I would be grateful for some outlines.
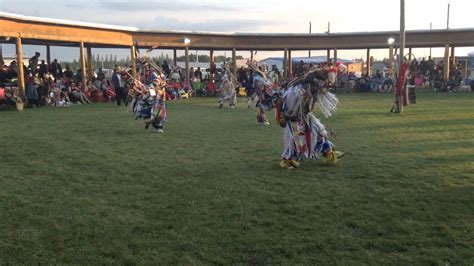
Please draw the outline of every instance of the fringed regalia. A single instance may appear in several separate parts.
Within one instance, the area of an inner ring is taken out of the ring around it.
[[[312,112],[313,108],[317,104],[326,118],[330,117],[339,102],[335,95],[327,91],[326,87],[327,83],[327,73],[323,70],[312,68],[305,75],[289,83],[287,88],[280,100],[277,110],[277,121],[283,129],[283,144],[282,161],[279,163],[282,168],[291,169],[298,167],[303,159],[320,159],[329,164],[334,164],[344,153],[334,151],[334,145],[328,138],[328,133],[325,127],[320,121]]]
[[[167,115],[166,110],[166,83],[164,80],[163,72],[160,67],[156,65],[153,61],[149,59],[147,55],[150,49],[145,56],[138,58],[140,72],[144,72],[145,68],[148,65],[152,69],[153,79],[150,84],[144,85],[140,80],[132,78],[131,86],[129,90],[129,94],[132,98],[131,107],[136,119],[145,119],[145,129],[148,129],[151,125],[154,130],[154,132],[163,133]]]
[[[271,81],[268,79],[266,74],[260,70],[256,64],[252,62],[247,63],[249,67],[253,72],[253,77],[254,83],[253,85],[254,89],[254,93],[248,99],[248,103],[249,107],[253,104],[257,109],[256,116],[258,124],[266,125],[270,125],[270,124],[265,112],[275,108],[278,97],[278,91],[274,90]]]
[[[227,66],[223,66],[224,72],[224,73],[221,78],[218,87],[219,92],[220,90],[220,95],[218,103],[218,108],[223,108],[225,99],[229,101],[229,107],[231,108],[235,108],[236,100],[237,100],[236,89],[238,87],[238,83],[232,72]]]

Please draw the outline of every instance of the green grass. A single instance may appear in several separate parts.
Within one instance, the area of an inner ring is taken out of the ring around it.
[[[143,121],[135,121],[128,110],[107,103],[65,108],[43,108],[0,112],[0,264],[63,264],[143,263],[218,264],[430,264],[473,265],[474,258],[474,94],[420,93],[416,104],[400,115],[388,114],[392,100],[390,95],[356,94],[339,95],[341,107],[332,119],[321,119],[327,127],[338,131],[336,146],[348,155],[334,167],[308,161],[298,170],[286,171],[278,167],[282,145],[282,130],[276,126],[264,127],[256,125],[254,110],[247,109],[242,98],[236,109],[217,109],[214,98],[199,98],[168,103],[168,121],[163,136],[143,130]]]

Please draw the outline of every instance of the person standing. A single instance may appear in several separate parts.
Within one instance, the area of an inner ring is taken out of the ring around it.
[[[69,65],[66,65],[66,66],[65,70],[66,69],[64,73],[64,76],[69,79],[69,81],[73,79],[74,79],[74,74],[72,70],[71,70]],[[81,75],[80,72],[79,74]]]
[[[202,73],[200,67],[198,67],[194,74],[195,77],[201,81],[202,81],[203,77],[202,78]]]
[[[40,54],[39,52],[35,52],[35,56],[31,57],[29,60],[29,67],[31,68],[31,72],[33,76],[37,73],[37,68],[39,61]]]
[[[62,69],[62,68],[57,59],[54,59],[54,60],[49,67],[49,71],[54,77],[56,80],[59,77],[61,77],[63,72]]]
[[[170,67],[167,62],[166,59],[162,65],[162,68],[165,73],[166,77],[168,77],[169,79],[171,71]]]
[[[112,76],[112,82],[115,90],[116,96],[117,106],[120,106],[122,101],[125,103],[125,98],[126,96],[123,89],[123,84],[121,76],[118,72],[119,72],[120,68],[117,66],[116,65]]]
[[[44,78],[48,71],[48,67],[45,62],[46,61],[42,60],[40,65],[39,68],[39,76],[41,79],[45,79]]]

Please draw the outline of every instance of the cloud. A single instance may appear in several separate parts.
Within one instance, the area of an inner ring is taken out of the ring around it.
[[[266,20],[248,19],[229,19],[225,18],[211,19],[200,21],[184,21],[169,17],[157,16],[153,21],[141,23],[137,23],[133,25],[141,29],[148,29],[179,30],[204,31],[231,32],[256,32],[262,27],[277,26],[278,22]]]
[[[227,5],[223,5],[219,3],[212,4],[191,2],[177,1],[126,1],[128,2],[120,1],[107,0],[105,1],[100,1],[99,4],[101,7],[106,8],[111,10],[128,11],[237,11],[240,9]]]

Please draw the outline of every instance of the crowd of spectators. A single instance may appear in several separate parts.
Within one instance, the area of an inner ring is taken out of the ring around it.
[[[28,66],[22,65],[25,77],[25,96],[27,106],[34,107],[45,105],[54,106],[68,106],[74,103],[79,104],[88,104],[94,101],[102,102],[106,100],[111,101],[115,98],[114,92],[110,82],[105,77],[100,69],[98,74],[87,81],[86,86],[82,85],[82,73],[80,69],[75,73],[66,65],[64,69],[56,59],[48,66],[44,60],[39,61],[40,53],[36,52],[34,56],[28,60]],[[4,90],[8,87],[13,91],[17,85],[18,73],[19,66],[16,61],[12,61],[10,65],[6,67],[1,61],[0,80],[0,87]]]
[[[461,65],[457,64],[451,67],[448,80],[444,79],[444,66],[443,61],[436,62],[430,58],[427,59],[423,58],[421,60],[413,59],[409,64],[409,69],[408,84],[415,87],[426,87],[436,91],[450,91],[454,90],[462,85],[470,85],[472,91],[474,91],[474,84],[471,80],[467,79],[463,82],[462,71]],[[339,88],[347,91],[362,92],[391,92],[394,87],[394,79],[389,66],[387,65],[382,71],[378,70],[373,73],[372,75],[364,74],[360,77],[356,77],[354,73],[342,74],[339,75]]]
[[[43,105],[58,106],[68,106],[74,104],[88,104],[92,102],[110,102],[115,101],[119,106],[123,103],[127,104],[128,85],[130,81],[130,75],[123,75],[123,69],[117,65],[111,77],[106,77],[105,73],[100,69],[87,79],[86,86],[82,86],[82,69],[72,70],[69,65],[62,66],[55,58],[49,66],[44,60],[40,60],[41,54],[37,52],[28,61],[28,67],[23,65],[26,89],[25,94],[28,106],[39,106]],[[219,81],[224,72],[215,63],[211,63],[210,67],[205,69],[197,68],[190,68],[189,79],[187,83],[185,70],[176,66],[171,66],[164,60],[161,66],[164,76],[167,81],[167,99],[178,99],[195,95],[216,95]],[[462,84],[462,70],[460,64],[450,69],[448,81],[443,80],[443,62],[436,63],[430,58],[426,61],[424,57],[421,61],[411,60],[409,83],[416,86],[428,86],[436,90],[452,90]],[[353,72],[339,72],[335,87],[336,91],[361,92],[393,92],[394,83],[389,66],[381,70],[377,70],[371,75],[365,74],[358,76]],[[18,75],[18,64],[14,60],[7,67],[1,60],[0,65],[0,103],[6,96],[5,88],[16,86]],[[253,73],[249,68],[242,67],[237,70],[237,78],[241,85],[238,92],[239,95],[252,95],[254,90]],[[260,70],[266,74],[275,86],[279,87],[286,82],[281,71],[275,65],[270,69],[265,65],[261,65]],[[146,84],[151,82],[159,76],[150,65],[145,65],[141,75],[142,82]],[[301,62],[294,66],[295,74],[301,71],[306,67],[312,67]],[[323,68],[332,66],[330,62],[318,66]]]

